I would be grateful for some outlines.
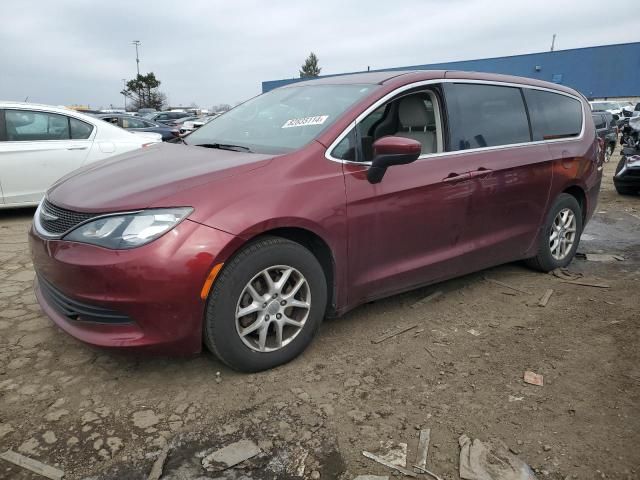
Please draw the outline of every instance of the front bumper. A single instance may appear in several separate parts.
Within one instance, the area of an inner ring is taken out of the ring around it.
[[[111,250],[96,246],[60,240],[44,240],[32,228],[29,234],[31,253],[36,274],[35,293],[43,311],[63,330],[82,341],[96,346],[135,349],[164,354],[186,355],[200,352],[202,343],[202,324],[206,302],[200,298],[201,289],[212,266],[225,260],[226,252],[231,251],[237,237],[191,221],[186,220],[163,236],[147,245],[129,250]]]

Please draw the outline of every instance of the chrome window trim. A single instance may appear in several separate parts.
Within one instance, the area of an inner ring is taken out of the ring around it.
[[[523,88],[545,91],[566,96],[578,101],[582,110],[582,122],[580,134],[574,137],[534,141],[488,147],[483,147],[419,155],[419,160],[427,158],[478,152],[498,150],[506,148],[530,146],[552,143],[559,143],[580,140],[584,137],[585,129],[585,108],[581,98],[576,95],[546,87],[509,82],[469,79],[449,79],[443,78],[420,81],[401,86],[373,103],[342,131],[340,135],[329,145],[325,152],[325,158],[331,161],[346,164],[353,164],[370,166],[372,162],[363,162],[339,159],[332,156],[330,152],[335,148],[354,127],[368,115],[390,99],[405,91],[423,86],[446,83],[463,83],[510,87]]]

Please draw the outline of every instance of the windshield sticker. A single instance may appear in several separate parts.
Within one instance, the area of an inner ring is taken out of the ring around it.
[[[320,116],[316,116],[300,118],[287,120],[281,128],[285,128],[300,127],[314,125],[322,125],[327,119],[329,115],[322,115]]]

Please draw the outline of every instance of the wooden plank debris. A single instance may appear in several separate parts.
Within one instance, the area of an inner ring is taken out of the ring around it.
[[[37,460],[25,456],[11,450],[8,450],[1,454],[0,457],[4,460],[52,480],[61,480],[64,475],[63,471],[45,464]]]
[[[444,294],[443,293],[442,291],[437,291],[429,295],[411,305],[411,308],[417,308],[422,306],[434,300]]]
[[[168,456],[169,450],[169,445],[168,442],[161,451],[159,455],[152,466],[152,468],[148,475],[147,480],[159,480],[163,473],[164,465]]]
[[[442,480],[442,478],[436,474],[430,471],[425,468],[422,468],[416,465],[414,465],[414,469],[415,468],[421,472],[419,473],[423,473],[432,477],[436,480]]]
[[[522,293],[530,295],[532,294],[531,292],[521,289],[500,281],[484,276],[484,280],[502,287],[506,288]]]
[[[425,469],[427,460],[429,444],[430,440],[430,429],[420,429],[419,440],[415,465],[414,464],[415,469]]]
[[[598,288],[610,288],[610,285],[608,284],[592,282],[585,281],[579,280],[567,281],[569,280],[563,280],[562,283],[591,287]]]
[[[372,343],[377,344],[399,335],[415,328],[419,325],[415,324],[407,327],[401,327],[393,331],[388,333],[381,336],[376,339],[372,340]]]
[[[545,307],[546,306],[554,291],[553,289],[547,289],[546,291],[537,304],[541,307]]]

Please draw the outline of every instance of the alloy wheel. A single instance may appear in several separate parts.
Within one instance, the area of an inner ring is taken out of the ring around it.
[[[551,227],[549,242],[551,254],[553,258],[560,261],[566,258],[571,250],[576,240],[576,235],[577,231],[576,224],[576,218],[574,212],[568,208],[564,208],[557,214]]]
[[[236,330],[243,343],[254,351],[263,352],[272,352],[287,346],[302,331],[310,313],[311,303],[311,293],[308,282],[298,270],[292,267],[283,265],[269,267],[261,271],[252,278],[244,288],[237,303],[235,318]]]

